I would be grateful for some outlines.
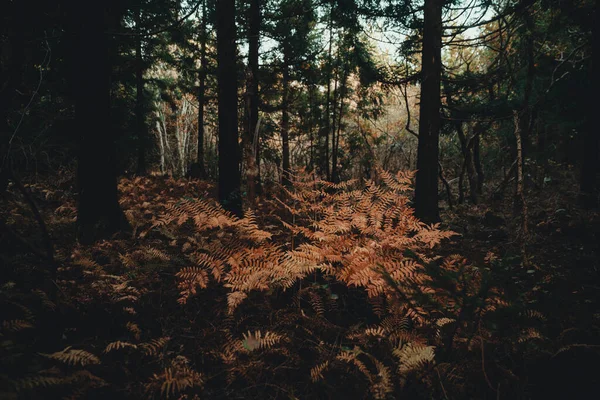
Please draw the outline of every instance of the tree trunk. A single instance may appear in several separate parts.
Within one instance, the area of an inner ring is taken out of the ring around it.
[[[453,198],[451,188],[449,183],[445,177],[444,176],[444,172],[440,161],[439,166],[439,177],[443,184],[446,189],[447,196],[449,209],[452,210],[453,208]]]
[[[309,94],[309,103],[310,111],[308,117],[308,131],[310,143],[309,144],[309,154],[308,171],[310,172],[314,171],[314,158],[315,154],[314,147],[314,138],[313,125],[315,114],[315,109],[319,107],[315,105],[315,92],[316,86],[312,84],[309,84],[308,92]]]
[[[165,160],[166,159],[165,152],[165,146],[163,140],[163,136],[165,136],[163,133],[163,129],[160,120],[158,120],[157,119],[156,124],[157,133],[159,141],[158,140],[159,146],[159,166],[161,174],[165,175],[166,171]],[[157,112],[157,115],[160,119],[160,114],[161,113]]]
[[[260,7],[260,0],[251,0],[250,6],[249,27],[249,47],[248,58],[249,72],[247,80],[247,121],[244,140],[244,150],[246,165],[246,173],[248,201],[252,205],[254,205],[256,196],[258,181],[257,150],[258,143],[259,93],[258,77],[259,67],[259,42],[261,16]]]
[[[464,187],[464,177],[466,170],[466,164],[464,160],[462,166],[459,176],[458,183],[459,195],[458,200],[458,204],[463,204],[465,200]]]
[[[147,138],[148,133],[145,119],[144,94],[144,80],[143,78],[144,68],[142,56],[142,39],[139,35],[136,39],[136,53],[135,57],[136,75],[136,101],[135,105],[136,127],[138,142],[138,156],[137,175],[140,176],[146,175],[147,171],[147,165],[146,156],[148,139]],[[141,23],[141,9],[136,12],[136,27],[138,34],[141,33],[140,29]]]
[[[535,24],[533,20],[533,15],[526,9],[524,12],[524,18],[526,30],[525,39],[525,47],[527,63],[526,77],[523,101],[523,108],[520,114],[519,119],[521,126],[520,128],[522,153],[523,158],[529,155],[530,147],[531,134],[533,123],[533,112],[531,104],[531,96],[533,91],[533,87],[535,72],[535,65],[534,30]]]
[[[472,140],[473,142],[472,148],[473,152],[473,159],[475,167],[477,174],[477,192],[479,195],[483,194],[483,185],[485,177],[481,161],[480,150],[480,139],[481,133],[475,132],[475,135]]]
[[[415,196],[415,215],[425,222],[432,223],[440,220],[438,206],[438,162],[439,146],[440,116],[441,52],[442,20],[442,8],[445,0],[425,0],[422,59],[419,131]]]
[[[239,216],[242,216],[242,205],[240,189],[240,154],[238,141],[237,79],[236,56],[235,0],[218,0],[216,6],[217,55],[218,69],[217,73],[218,87],[218,104],[219,138],[218,148],[219,156],[218,164],[219,170],[219,200],[224,208]]]
[[[333,29],[333,9],[330,13],[329,39],[328,56],[327,87],[326,94],[324,134],[325,138],[324,153],[324,158],[323,162],[326,179],[329,181],[331,178],[329,164],[329,138],[331,126],[330,121],[330,108],[331,86],[332,72],[333,68],[332,63],[332,51]]]
[[[464,160],[464,164],[467,174],[469,185],[469,198],[473,204],[477,204],[478,201],[477,196],[477,185],[475,175],[475,170],[471,150],[468,144],[467,139],[464,133],[463,124],[460,120],[456,124],[456,128],[459,139]]]
[[[330,132],[331,130],[331,174],[329,180],[333,182],[334,180],[334,173],[336,173],[333,158],[336,157],[335,161],[337,164],[337,155],[335,154],[335,150],[337,127],[337,108],[339,91],[338,87],[339,81],[338,77],[339,69],[335,72],[333,92],[332,109]],[[338,47],[336,59],[336,65],[339,66],[340,62],[340,51]]]
[[[281,106],[282,110],[281,131],[282,145],[282,184],[287,187],[291,185],[290,174],[290,160],[289,137],[289,68],[287,59],[284,55],[284,59],[282,75],[282,102]]]
[[[107,29],[108,8],[104,2],[94,2],[90,3],[72,2],[72,8],[76,38],[76,43],[72,55],[77,66],[76,70],[75,99],[76,125],[81,136],[79,152],[77,176],[78,186],[78,237],[81,243],[90,243],[99,239],[106,238],[128,225],[119,206],[118,200],[114,143],[115,139],[114,131],[110,125],[110,85],[109,37],[104,33]]]
[[[597,107],[594,101],[588,101],[587,119],[585,125],[585,130],[583,161],[581,169],[580,186],[581,195],[580,200],[583,206],[587,208],[599,207],[599,197],[598,176],[600,172],[600,136],[596,122]],[[597,67],[597,53],[592,53],[591,65],[589,69],[590,82],[588,99],[593,99],[600,89],[598,83],[598,76],[592,71],[595,64]],[[596,0],[596,6],[594,20],[597,21],[593,24],[592,33],[592,48],[596,48],[598,43],[598,0]]]
[[[3,47],[9,51],[2,51],[0,62],[0,147],[2,162],[0,165],[0,172],[5,172],[8,167],[7,163],[10,161],[10,147],[15,127],[11,120],[11,111],[19,107],[21,102],[19,98],[19,89],[22,84],[22,73],[24,65],[26,34],[26,26],[25,22],[28,18],[27,5],[25,1],[7,2],[3,7],[5,12],[10,16],[8,25],[6,29],[8,35],[3,42]]]
[[[339,147],[340,138],[344,104],[344,100],[347,88],[348,70],[349,69],[347,65],[345,65],[342,75],[342,79],[339,86],[339,104],[340,102],[339,111],[337,117],[337,132],[333,138],[332,149],[332,181],[336,183],[340,182],[339,181],[339,174],[337,166]]]
[[[199,176],[193,176],[195,178],[206,179],[206,172],[204,164],[204,148],[205,130],[204,115],[207,67],[206,47],[207,37],[207,17],[206,0],[203,0],[202,5],[202,15],[200,39],[200,63],[198,95],[198,129],[197,152],[197,169]]]
[[[516,215],[521,214],[523,221],[522,226],[524,235],[527,235],[528,231],[527,210],[527,204],[525,198],[524,175],[523,139],[522,134],[522,123],[520,119],[519,111],[515,110],[513,111],[515,131],[515,135],[517,146],[517,165],[516,169],[517,179],[516,191],[514,201],[514,214]]]

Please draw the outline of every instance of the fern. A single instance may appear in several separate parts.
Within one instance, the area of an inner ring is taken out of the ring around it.
[[[29,390],[34,389],[40,387],[48,387],[57,386],[63,384],[64,382],[63,378],[59,377],[43,376],[34,376],[30,377],[22,378],[14,382],[14,385],[17,391]]]
[[[170,337],[161,337],[163,338],[153,339],[149,342],[140,344],[139,346],[142,350],[144,354],[152,356],[156,356],[166,345],[170,341]]]
[[[6,332],[18,332],[25,329],[29,329],[34,327],[35,326],[31,323],[27,321],[23,320],[10,320],[8,321],[3,321],[2,324],[2,330]]]
[[[250,352],[258,349],[263,349],[271,347],[283,340],[283,336],[272,332],[267,332],[263,333],[259,330],[252,333],[248,330],[247,334],[243,334],[242,344],[245,349]]]
[[[104,351],[106,353],[108,353],[112,351],[117,350],[128,348],[136,349],[139,347],[135,344],[133,344],[128,342],[118,341],[114,341],[116,342],[112,342],[107,345]]]
[[[158,392],[167,399],[177,395],[191,388],[200,387],[204,384],[204,379],[201,374],[189,367],[189,362],[184,356],[179,356],[174,359],[169,367],[164,368],[163,372],[159,374],[154,374],[152,378],[146,386],[146,392]]]
[[[435,357],[434,348],[433,346],[425,346],[409,343],[401,348],[394,349],[393,353],[399,360],[399,373],[403,375],[416,370],[424,368],[428,364],[434,362]]]
[[[325,361],[325,362],[319,364],[311,369],[310,373],[312,382],[316,382],[324,379],[323,372],[324,374],[325,370],[329,367],[329,361]]]
[[[73,366],[77,365],[84,366],[95,364],[100,364],[99,358],[93,354],[83,350],[73,349],[69,346],[61,351],[50,354],[39,353],[43,356],[52,359],[57,360],[68,365]]]

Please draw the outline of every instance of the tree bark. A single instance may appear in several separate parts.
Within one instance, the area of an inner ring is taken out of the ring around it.
[[[205,96],[206,87],[207,65],[206,49],[207,35],[207,17],[206,0],[203,0],[202,5],[202,14],[200,38],[200,67],[199,76],[198,99],[198,129],[197,152],[197,166],[199,176],[196,178],[205,179],[206,177],[206,172],[204,164],[204,150],[205,128],[204,118]]]
[[[247,79],[247,122],[244,141],[244,148],[246,164],[246,178],[248,202],[254,206],[258,183],[257,149],[258,145],[259,95],[258,73],[259,73],[259,41],[261,17],[260,6],[260,0],[251,0],[249,14],[249,46],[248,59],[249,73]]]
[[[332,72],[333,68],[332,63],[332,52],[333,30],[333,11],[331,8],[330,15],[329,37],[328,54],[328,60],[327,83],[325,113],[324,135],[325,137],[323,168],[325,173],[326,178],[329,182],[331,178],[329,164],[329,138],[331,126],[330,121],[330,108],[331,86]]]
[[[342,79],[339,85],[339,111],[337,115],[337,132],[333,138],[332,149],[332,181],[338,184],[339,180],[339,174],[337,166],[342,121],[344,104],[344,100],[347,88],[348,70],[349,69],[347,65],[345,65],[342,75]]]
[[[594,102],[588,101],[587,117],[585,125],[585,135],[584,142],[583,163],[581,168],[580,185],[580,200],[583,206],[587,208],[599,207],[599,197],[598,176],[600,172],[600,136],[596,122],[597,107]],[[594,65],[597,65],[597,54],[592,52],[592,60],[589,69],[590,82],[588,99],[593,99],[600,89],[597,75],[593,71]],[[596,48],[598,43],[598,8],[600,1],[596,0],[596,4],[592,34],[592,48]]]
[[[73,2],[71,11],[74,18],[73,24],[76,36],[76,44],[71,55],[76,63],[75,106],[77,128],[81,137],[79,152],[77,176],[78,196],[78,237],[81,243],[90,243],[96,240],[106,238],[127,226],[126,220],[119,206],[117,188],[115,153],[115,130],[110,127],[110,81],[111,73],[109,56],[110,52],[109,39],[105,32],[108,26],[109,7],[103,2],[95,2],[89,3]]]
[[[10,21],[2,32],[6,32],[6,37],[3,44],[2,58],[0,60],[0,147],[2,162],[0,165],[0,171],[6,172],[9,166],[7,164],[10,160],[10,144],[14,131],[14,123],[11,123],[11,111],[20,106],[19,89],[22,84],[22,73],[24,65],[26,36],[27,2],[23,1],[13,1],[6,4],[3,9],[10,17],[5,20]]]
[[[458,181],[458,187],[459,191],[458,204],[463,204],[465,200],[464,189],[464,177],[466,170],[466,164],[464,160],[463,162],[459,176]]]
[[[517,165],[516,170],[517,178],[516,183],[517,183],[514,201],[514,214],[516,215],[521,214],[523,219],[522,226],[524,235],[527,235],[528,231],[528,221],[527,204],[525,198],[524,175],[523,139],[522,134],[522,123],[520,119],[519,111],[515,110],[513,111],[515,131],[515,135],[517,146]]]
[[[148,132],[145,119],[144,94],[144,77],[143,79],[144,68],[142,54],[142,37],[138,36],[136,39],[136,53],[135,57],[136,79],[136,101],[135,105],[136,127],[138,142],[138,154],[137,175],[142,176],[147,174],[147,162],[146,158],[148,137]],[[141,18],[141,8],[136,13],[136,27],[138,34],[140,34]]]
[[[216,5],[217,57],[218,69],[217,73],[218,87],[218,104],[219,138],[218,148],[219,156],[218,164],[219,168],[219,200],[224,208],[239,216],[242,216],[242,205],[240,189],[240,152],[238,142],[237,80],[236,51],[235,0],[219,0]]]
[[[521,125],[520,129],[521,137],[522,155],[524,159],[530,153],[530,148],[531,133],[533,124],[533,112],[531,102],[535,72],[535,59],[534,36],[534,30],[535,24],[532,15],[528,9],[525,9],[523,15],[526,29],[525,32],[525,56],[527,61],[526,77],[523,101],[523,109],[520,114],[519,119]]]
[[[456,124],[456,128],[459,139],[464,160],[464,164],[467,174],[469,185],[469,198],[473,204],[477,204],[478,200],[477,195],[477,185],[475,175],[475,170],[473,161],[473,157],[465,134],[464,133],[463,123],[459,120]]]
[[[483,185],[485,177],[482,165],[480,153],[480,138],[481,134],[475,131],[475,135],[472,139],[473,143],[472,147],[473,153],[473,159],[475,167],[477,174],[477,192],[479,195],[483,194]]]
[[[282,145],[282,184],[287,187],[291,185],[290,174],[290,159],[289,136],[289,68],[287,59],[284,55],[284,60],[282,74],[282,102],[281,106],[282,110],[281,131]]]
[[[415,215],[422,220],[429,223],[438,222],[440,219],[438,207],[438,168],[440,117],[441,52],[442,20],[442,8],[445,0],[425,0],[422,59],[419,131],[415,196]]]
[[[334,162],[336,138],[337,126],[337,107],[339,90],[338,87],[339,81],[338,77],[339,69],[337,69],[334,75],[333,97],[332,104],[332,112],[330,129],[331,133],[331,148],[330,152],[331,156],[331,166],[329,180],[333,182],[334,180],[334,175],[335,171]],[[338,49],[336,59],[336,65],[339,66],[340,62],[340,58],[339,47]],[[337,164],[337,159],[335,161]],[[328,167],[329,169],[329,162]]]

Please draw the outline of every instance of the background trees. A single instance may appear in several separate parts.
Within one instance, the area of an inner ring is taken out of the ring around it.
[[[135,0],[85,3],[68,0],[38,4],[24,0],[0,5],[0,283],[0,398],[165,397],[198,398],[512,398],[592,397],[581,392],[598,393],[598,377],[588,365],[598,365],[598,273],[600,233],[598,206],[598,134],[594,119],[597,79],[592,70],[597,1],[495,0],[468,1],[422,0]]]
[[[440,114],[440,95],[442,64],[441,54],[442,40],[442,9],[444,4],[444,0],[426,0],[424,6],[424,17],[421,68],[421,85],[419,131],[416,184],[415,191],[415,210],[417,217],[430,222],[435,222],[439,221],[438,200],[438,173]]]
[[[218,1],[216,8],[217,56],[217,63],[219,134],[219,200],[226,208],[241,216],[241,195],[239,166],[240,160],[240,153],[238,141],[238,105],[236,55],[237,51],[236,40],[235,11],[236,6],[234,0],[228,1]]]
[[[230,2],[224,18],[217,18],[217,4],[209,0],[194,2],[148,0],[107,6],[106,20],[78,25],[72,3],[64,2],[27,14],[22,3],[7,6],[3,24],[2,95],[3,168],[12,167],[24,173],[49,171],[84,151],[80,164],[82,191],[87,182],[112,182],[102,189],[90,189],[93,199],[110,194],[114,210],[115,179],[94,177],[98,169],[85,166],[107,164],[108,174],[159,172],[179,176],[221,178],[222,201],[236,192],[247,195],[252,205],[263,184],[285,183],[294,167],[306,167],[333,181],[370,174],[375,165],[418,169],[414,205],[419,216],[430,221],[438,220],[438,198],[474,203],[485,201],[487,193],[532,188],[550,183],[547,170],[551,162],[579,167],[582,199],[592,206],[597,202],[597,134],[592,125],[589,98],[596,82],[592,69],[594,1],[550,3],[535,0],[452,3],[440,1],[386,3],[384,8],[366,1],[322,2],[303,0]],[[87,28],[95,44],[79,43],[73,33]],[[23,30],[23,20],[38,20],[35,30]],[[83,61],[82,53],[99,61],[92,66]],[[94,214],[108,213],[93,205]],[[221,41],[216,31],[219,20],[221,29]]]

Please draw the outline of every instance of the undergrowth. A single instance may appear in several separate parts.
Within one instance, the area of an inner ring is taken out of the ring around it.
[[[121,203],[133,231],[90,246],[74,245],[69,233],[75,217],[75,203],[66,184],[27,186],[37,201],[47,205],[42,212],[54,241],[56,272],[36,255],[28,255],[18,244],[2,257],[7,278],[1,282],[0,395],[4,398],[158,398],[181,399],[290,398],[459,399],[482,398],[536,398],[528,369],[532,364],[572,350],[567,346],[556,346],[548,337],[547,315],[521,296],[514,296],[501,277],[508,261],[490,250],[478,262],[442,250],[458,240],[456,233],[417,221],[410,206],[412,174],[379,171],[376,181],[351,181],[333,185],[301,171],[277,200],[266,201],[240,219],[225,211],[209,196],[213,189],[205,183],[154,178],[123,179],[120,184]],[[5,195],[6,212],[2,216],[7,228],[17,235],[27,235],[33,248],[44,240],[14,186]]]

